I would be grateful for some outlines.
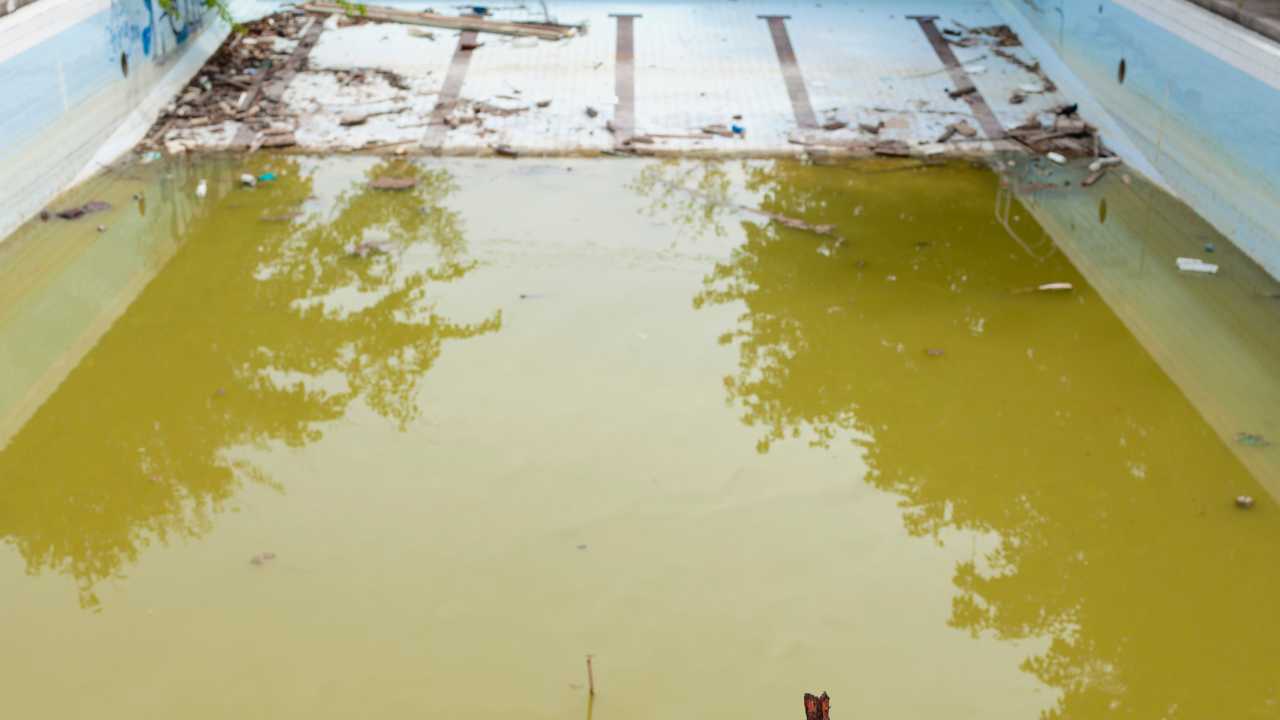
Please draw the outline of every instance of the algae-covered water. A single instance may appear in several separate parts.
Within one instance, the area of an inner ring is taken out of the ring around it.
[[[93,181],[63,204],[103,198],[114,206],[77,221],[34,222],[0,246],[0,662],[6,716],[18,718],[333,718],[482,717],[636,719],[801,718],[804,692],[830,692],[833,718],[1280,718],[1280,515],[1272,495],[1276,407],[1205,407],[1206,386],[1171,363],[1156,322],[1134,323],[1134,303],[1116,304],[1102,262],[1076,239],[1141,221],[1137,190],[1109,180],[1109,215],[1058,212],[1044,196],[1024,206],[1013,181],[972,165],[403,160],[269,156],[135,167]],[[1222,367],[1263,398],[1280,386],[1269,344],[1259,339]],[[1214,333],[1280,326],[1262,300],[1232,322],[1201,320]],[[1160,277],[1145,293],[1180,282],[1235,282],[1227,272],[1213,278]],[[415,178],[413,190],[376,190],[378,177]],[[836,226],[831,235],[785,225],[778,217]],[[238,185],[241,173],[276,175],[252,189]],[[587,690],[586,656],[593,656],[595,698]],[[1043,283],[1071,283],[1071,291],[1036,292]],[[1055,222],[1058,244],[1032,213]]]

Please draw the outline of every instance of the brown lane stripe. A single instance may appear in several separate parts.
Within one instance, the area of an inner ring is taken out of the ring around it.
[[[460,33],[457,45],[435,106],[429,118],[429,128],[422,143],[424,147],[437,149],[443,146],[446,132],[445,118],[454,107],[460,97],[472,54],[477,45],[478,31],[466,30]]]
[[[242,112],[248,110],[263,97],[279,103],[285,90],[302,66],[324,29],[323,19],[312,15],[304,26],[302,36],[284,65],[276,73],[270,70],[258,74],[253,83],[236,109]],[[241,149],[254,147],[258,133],[249,127],[248,123],[242,123],[232,141],[232,147]]]
[[[983,131],[989,139],[996,140],[1005,138],[1005,132],[989,106],[953,53],[949,44],[934,24],[938,16],[906,16],[908,20],[916,20],[941,61],[949,72],[955,87],[953,92],[964,92],[964,98],[970,105]]]
[[[782,15],[762,15],[757,17],[767,20],[797,125],[803,129],[816,129],[818,125],[798,62],[786,28],[785,21],[790,16]]]
[[[615,92],[617,99],[613,119],[614,135],[617,143],[621,144],[631,139],[635,134],[634,30],[634,19],[641,16],[634,14],[612,14],[617,21],[617,39],[615,65]]]

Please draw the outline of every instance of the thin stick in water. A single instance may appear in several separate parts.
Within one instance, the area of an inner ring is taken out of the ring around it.
[[[592,662],[593,655],[588,654],[586,657],[586,661],[588,680],[589,695],[593,697],[595,693]]]

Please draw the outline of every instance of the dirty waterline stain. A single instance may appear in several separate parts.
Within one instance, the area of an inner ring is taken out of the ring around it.
[[[1188,717],[1274,717],[1280,630],[1256,616],[1279,592],[1277,506],[1091,286],[988,170],[964,165],[584,162],[490,163],[258,156],[247,169],[228,161],[142,170],[93,188],[113,204],[102,235],[81,221],[35,226],[0,248],[0,272],[28,283],[0,297],[0,399],[23,397],[62,362],[0,454],[0,607],[4,607],[6,706],[23,716],[353,717],[518,713],[530,717],[796,717],[804,691],[828,690],[838,717],[1158,717],[1174,705]],[[125,265],[87,286],[89,256]],[[837,226],[829,236],[782,225],[769,216]],[[591,654],[599,693],[587,699],[581,658]],[[371,180],[411,177],[411,190],[374,190]],[[246,190],[235,178],[271,171],[277,179]],[[1051,282],[1072,283],[1072,292],[1013,292]],[[150,202],[141,219],[127,198],[137,191]],[[1120,227],[1127,204],[1114,203],[1108,227]],[[1237,493],[1258,498],[1250,511],[1233,507]]]

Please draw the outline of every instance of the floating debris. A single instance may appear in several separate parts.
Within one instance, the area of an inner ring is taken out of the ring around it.
[[[73,220],[92,213],[106,210],[111,208],[110,204],[104,201],[91,201],[83,205],[56,212],[57,217],[68,220]]]
[[[804,694],[804,704],[806,720],[830,720],[830,699],[828,693],[824,692],[819,696],[808,693]]]
[[[370,182],[370,187],[374,189],[394,191],[408,190],[415,187],[417,183],[417,179],[410,177],[403,177],[385,176],[377,178]]]
[[[1261,435],[1247,432],[1241,432],[1236,435],[1237,442],[1242,445],[1253,447],[1265,447],[1272,444]]]
[[[1238,508],[1243,509],[1250,509],[1254,506],[1255,502],[1253,497],[1246,495],[1240,495],[1235,498],[1235,503]]]
[[[277,558],[275,552],[263,552],[253,556],[250,560],[250,563],[257,566],[261,566]]]
[[[1176,261],[1177,268],[1181,271],[1205,274],[1216,274],[1219,268],[1216,264],[1206,262],[1198,258],[1178,257]]]

